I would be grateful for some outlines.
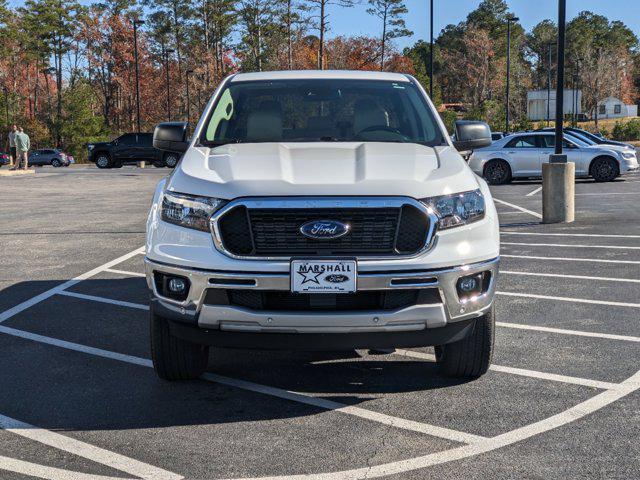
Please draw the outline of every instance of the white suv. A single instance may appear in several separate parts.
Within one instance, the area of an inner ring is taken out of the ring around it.
[[[155,128],[154,147],[185,153],[173,173],[157,185],[147,225],[146,273],[151,295],[151,337],[153,364],[160,378],[176,380],[198,377],[207,366],[209,347],[325,350],[435,346],[437,360],[445,374],[477,378],[489,369],[494,337],[493,299],[499,259],[498,218],[487,184],[472,172],[456,149],[468,151],[491,143],[489,127],[480,122],[457,122],[455,147],[424,90],[412,76],[391,73],[336,71],[291,71],[231,75],[221,83],[205,110],[190,141],[186,141],[186,123],[164,123]]]

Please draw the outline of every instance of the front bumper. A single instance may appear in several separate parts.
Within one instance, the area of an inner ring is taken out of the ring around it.
[[[442,269],[431,269],[379,272],[358,272],[358,291],[385,291],[397,289],[438,289],[440,299],[438,303],[418,304],[395,310],[365,311],[306,311],[302,312],[257,310],[229,305],[211,305],[204,302],[208,289],[242,289],[289,292],[290,288],[290,273],[214,271],[182,267],[156,262],[145,257],[146,274],[154,312],[171,320],[210,331],[259,334],[267,333],[294,334],[343,334],[416,332],[444,327],[459,322],[465,323],[484,314],[491,306],[494,294],[498,270],[498,258],[482,262]],[[183,301],[178,301],[159,295],[154,279],[154,272],[189,278],[190,286],[187,298]],[[485,292],[470,300],[460,301],[455,285],[459,278],[481,272],[490,272],[490,279]]]

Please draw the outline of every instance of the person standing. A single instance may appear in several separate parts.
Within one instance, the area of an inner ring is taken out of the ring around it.
[[[10,129],[8,136],[10,162],[11,168],[18,164],[17,163],[16,148],[15,137],[17,134],[17,125],[13,124]]]
[[[28,152],[30,148],[30,140],[29,136],[25,133],[23,128],[19,126],[18,132],[15,138],[17,155],[19,160],[17,164],[19,167],[19,163],[22,162],[24,171],[28,169]]]

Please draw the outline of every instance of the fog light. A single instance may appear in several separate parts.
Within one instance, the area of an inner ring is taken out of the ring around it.
[[[459,299],[462,302],[470,301],[483,294],[488,290],[491,274],[489,271],[485,271],[471,275],[460,277],[456,283],[456,287]]]
[[[467,293],[477,289],[478,285],[478,280],[474,277],[465,277],[467,278],[462,278],[459,285],[461,291]]]
[[[168,283],[168,288],[172,293],[179,294],[184,293],[186,289],[186,282],[181,278],[170,278],[169,282]]]
[[[156,271],[154,274],[154,278],[157,291],[160,296],[179,301],[183,301],[186,300],[189,292],[190,284],[189,280],[185,277],[162,273]]]

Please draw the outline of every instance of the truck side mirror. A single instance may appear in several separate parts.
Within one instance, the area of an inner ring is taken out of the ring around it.
[[[459,151],[469,151],[489,146],[492,142],[491,131],[487,123],[479,121],[474,121],[460,120],[455,122],[455,140],[453,143],[455,148]]]
[[[160,150],[182,153],[188,149],[189,143],[187,140],[187,128],[188,124],[185,122],[167,122],[159,124],[155,128],[153,138],[153,147]]]

